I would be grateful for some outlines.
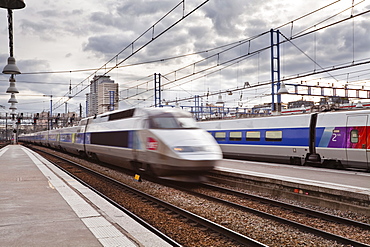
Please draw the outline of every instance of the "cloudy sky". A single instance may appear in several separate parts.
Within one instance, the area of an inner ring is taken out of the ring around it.
[[[241,101],[245,107],[271,101],[271,86],[256,86],[271,81],[270,50],[266,49],[270,43],[269,29],[279,27],[283,35],[279,40],[285,40],[284,36],[292,40],[281,45],[281,78],[286,79],[324,69],[370,61],[369,38],[370,14],[361,14],[370,9],[370,0],[342,0],[310,15],[300,18],[307,14],[335,2],[335,0],[318,1],[314,0],[266,0],[210,0],[172,28],[170,26],[204,2],[203,0],[185,0],[185,6],[181,5],[161,21],[156,23],[181,1],[171,0],[124,0],[88,1],[76,0],[64,1],[34,0],[26,1],[26,8],[14,11],[14,54],[22,74],[16,77],[16,86],[20,93],[16,95],[18,111],[32,113],[50,110],[50,97],[42,95],[53,95],[53,103],[64,102],[71,83],[73,89],[71,93],[77,96],[68,101],[69,111],[77,111],[80,102],[85,107],[86,86],[93,76],[106,73],[112,65],[120,64],[119,68],[113,69],[107,74],[120,85],[121,97],[120,107],[139,106],[149,106],[153,104],[153,73],[160,73],[166,77],[162,79],[163,90],[162,99],[172,101],[209,93],[210,97],[203,97],[200,103],[214,103],[218,97],[214,93],[244,87],[246,81],[252,88],[236,91],[232,95],[222,94],[227,106],[235,106]],[[370,77],[365,65],[290,80],[285,83],[303,83],[309,85],[326,84],[340,87],[346,84],[353,88],[365,86]],[[9,55],[7,23],[7,13],[5,9],[0,9],[0,60],[4,66]],[[9,85],[9,76],[0,74],[0,104],[9,107],[8,100],[11,95],[4,93]],[[335,25],[331,24],[357,14],[361,15]],[[293,100],[297,98],[287,94],[282,101]],[[195,105],[190,99],[179,104],[185,105]],[[53,112],[64,112],[63,105]],[[331,26],[306,34],[327,25]],[[313,97],[305,97],[310,100],[319,100]],[[130,48],[120,53],[126,46]],[[232,45],[240,44],[231,49]]]

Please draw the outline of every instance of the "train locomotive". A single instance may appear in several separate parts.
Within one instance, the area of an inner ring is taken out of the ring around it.
[[[334,168],[352,168],[370,171],[370,110],[351,110],[349,111],[323,112],[308,113],[310,114],[285,115],[251,118],[199,122],[198,125],[211,133],[220,145],[223,152],[224,157],[262,161],[268,161],[286,163],[300,165],[309,165]]]
[[[184,181],[196,181],[203,178],[203,174],[212,170],[215,166],[218,160],[222,159],[222,153],[220,147],[211,135],[199,127],[189,112],[174,108],[150,108],[146,109],[134,108],[133,109],[113,111],[92,117],[82,119],[77,126],[51,130],[28,134],[19,137],[20,141],[46,146],[72,153],[87,156],[111,164],[134,170],[139,173],[147,173],[160,178]]]

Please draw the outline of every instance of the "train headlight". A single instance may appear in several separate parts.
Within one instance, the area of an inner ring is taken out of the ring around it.
[[[173,148],[174,151],[179,152],[194,152],[193,148],[189,146],[177,146]]]
[[[173,148],[174,151],[179,152],[201,152],[210,151],[206,148],[208,147],[198,146],[177,146]]]

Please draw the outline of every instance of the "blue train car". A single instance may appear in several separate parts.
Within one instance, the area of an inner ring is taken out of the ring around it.
[[[224,157],[233,158],[238,158],[262,161],[270,161],[302,165],[306,164],[319,166],[349,168],[356,168],[370,170],[370,135],[369,122],[370,110],[353,110],[351,111],[325,112],[295,115],[286,115],[252,118],[199,122],[200,126],[212,134],[221,147]]]

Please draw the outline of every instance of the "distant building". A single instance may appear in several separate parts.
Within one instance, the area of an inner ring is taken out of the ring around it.
[[[105,112],[114,110],[118,109],[118,84],[111,80],[109,76],[95,76],[91,82],[90,87],[90,93],[86,94],[86,102],[87,116],[92,116],[96,114],[100,114]]]

